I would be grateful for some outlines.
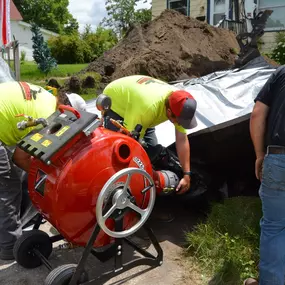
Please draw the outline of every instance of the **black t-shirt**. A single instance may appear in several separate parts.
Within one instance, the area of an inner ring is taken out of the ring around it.
[[[259,101],[265,104],[270,107],[268,116],[267,120],[267,124],[265,142],[265,147],[269,145],[276,145],[285,146],[285,64],[277,69],[270,77],[255,99],[255,102]]]

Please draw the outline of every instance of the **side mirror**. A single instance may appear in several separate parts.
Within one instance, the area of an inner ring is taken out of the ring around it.
[[[106,111],[110,109],[112,104],[111,98],[106,95],[102,94],[101,94],[97,97],[96,102],[96,106],[98,110],[102,112]]]

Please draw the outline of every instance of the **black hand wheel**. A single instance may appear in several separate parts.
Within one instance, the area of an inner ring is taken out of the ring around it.
[[[65,264],[67,265],[63,265],[56,268],[52,271],[50,273],[45,280],[45,285],[67,285],[69,284],[77,266],[76,264]],[[82,274],[78,284],[84,283],[88,281],[88,276],[85,270]]]
[[[42,260],[35,254],[35,249],[39,252],[46,258],[48,258],[52,252],[52,242],[48,234],[42,231],[38,230],[33,230],[24,233],[15,243],[13,251],[15,259],[17,263],[26,268],[34,268],[38,267],[42,264]]]

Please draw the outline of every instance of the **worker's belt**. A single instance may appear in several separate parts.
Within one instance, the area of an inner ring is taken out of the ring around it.
[[[267,149],[267,154],[285,154],[285,147],[283,146],[268,146]]]

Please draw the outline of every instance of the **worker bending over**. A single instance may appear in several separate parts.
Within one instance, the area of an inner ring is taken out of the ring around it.
[[[7,147],[15,147],[20,140],[33,130],[33,128],[28,128],[24,130],[18,130],[17,124],[25,119],[22,115],[30,116],[35,119],[40,118],[45,119],[54,113],[59,104],[70,105],[76,109],[81,110],[83,98],[74,96],[69,98],[63,93],[59,93],[57,98],[41,87],[23,82],[12,81],[0,84],[0,172],[0,259],[5,260],[10,260],[14,259],[13,252],[13,246],[18,236],[21,235],[20,217],[21,195],[21,181],[14,163],[20,168],[27,172],[29,171],[30,161],[31,156],[17,147],[12,155]]]
[[[153,163],[154,156],[159,156],[158,152],[166,151],[163,147],[158,144],[155,132],[155,126],[169,120],[175,125],[176,147],[183,174],[179,184],[175,190],[182,194],[186,192],[190,187],[190,146],[187,135],[186,129],[191,129],[197,125],[194,114],[196,110],[196,101],[189,93],[174,86],[148,76],[138,75],[134,75],[118,79],[112,82],[103,90],[103,94],[109,96],[112,101],[111,109],[105,115],[117,120],[122,120],[124,125],[129,131],[133,131],[138,123],[143,127],[140,136],[144,140],[147,146],[146,149]],[[116,131],[116,128],[110,121],[106,127]]]

